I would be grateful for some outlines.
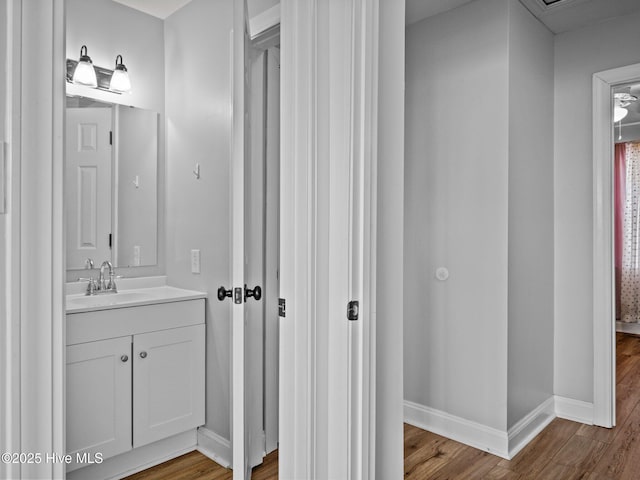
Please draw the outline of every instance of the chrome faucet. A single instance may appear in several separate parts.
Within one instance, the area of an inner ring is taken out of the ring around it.
[[[115,271],[110,261],[104,261],[101,265],[97,288],[94,293],[96,294],[105,293],[117,293],[117,289],[115,281]],[[109,278],[108,283],[105,279],[104,273],[105,267],[108,267],[108,272]]]
[[[78,281],[88,281],[87,288],[85,294],[88,295],[95,295],[100,294],[117,293],[117,287],[115,281],[116,273],[110,261],[105,261],[101,264],[99,277],[97,281],[93,278],[78,278]],[[105,278],[105,267],[108,267],[108,275],[109,277],[108,282]]]

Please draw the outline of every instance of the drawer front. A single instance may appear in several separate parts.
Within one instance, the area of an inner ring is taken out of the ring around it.
[[[187,326],[201,324],[205,322],[205,299],[200,299],[112,309],[90,312],[67,314],[67,345],[71,345],[99,340]]]

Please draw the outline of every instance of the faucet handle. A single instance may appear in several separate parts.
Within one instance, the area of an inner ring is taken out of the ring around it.
[[[112,269],[109,275],[109,280],[107,284],[107,290],[114,291],[112,292],[117,293],[117,287],[115,282],[116,274],[115,276],[115,271],[116,270]]]
[[[96,289],[97,289],[97,284],[95,279],[93,278],[78,278],[78,281],[88,281],[87,287],[86,290],[85,295],[92,295],[94,294]]]
[[[87,258],[85,261],[85,269],[93,269],[94,267],[94,263],[92,259],[91,258]]]

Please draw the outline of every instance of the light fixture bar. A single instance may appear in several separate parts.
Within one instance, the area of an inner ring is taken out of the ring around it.
[[[120,95],[122,92],[110,89],[110,84],[113,73],[113,70],[108,69],[94,65],[97,81],[97,89]],[[78,61],[71,59],[66,59],[66,78],[67,82],[72,83],[73,73],[77,65]]]

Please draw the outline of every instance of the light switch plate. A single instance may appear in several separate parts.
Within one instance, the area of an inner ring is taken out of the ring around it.
[[[199,274],[200,272],[200,250],[198,249],[192,249],[191,252],[191,273],[195,274]]]

